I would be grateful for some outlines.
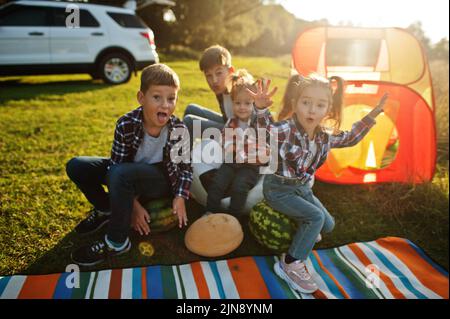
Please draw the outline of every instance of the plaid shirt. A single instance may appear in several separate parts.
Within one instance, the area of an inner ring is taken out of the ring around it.
[[[246,131],[246,130],[239,129],[239,119],[235,117],[230,119],[226,122],[222,131],[222,138],[224,150],[230,145],[233,144],[233,160],[237,163],[245,163],[258,165],[262,165],[262,164],[258,156],[255,156],[256,163],[248,163],[249,157],[248,155],[249,151],[249,140],[253,140],[253,144],[258,145],[258,135],[254,136],[251,134],[246,134],[254,131],[257,135],[258,133],[257,128],[267,128],[269,124],[274,122],[273,118],[268,109],[260,110],[254,108],[253,113],[248,122],[248,128],[253,130]],[[225,134],[226,127],[235,130],[233,135]],[[238,144],[243,142],[242,146],[238,148]],[[270,155],[266,152],[267,157]],[[266,146],[267,152],[269,150]]]
[[[183,154],[177,155],[185,155],[189,150],[189,138],[185,138],[187,133],[187,129],[183,122],[174,116],[171,116],[168,122],[168,138],[163,150],[163,162],[165,166],[174,196],[180,196],[189,200],[189,191],[192,181],[192,169],[190,161],[186,163],[182,161],[178,163],[173,162],[170,155],[178,150],[182,145]],[[133,162],[136,153],[144,137],[143,118],[143,112],[142,105],[136,109],[124,115],[117,121],[111,153],[110,165],[114,165],[126,162]],[[176,150],[172,148],[179,142]],[[171,139],[172,134],[178,138]]]
[[[309,139],[307,133],[294,116],[290,119],[268,125],[267,134],[268,142],[271,138],[278,142],[278,165],[276,174],[284,177],[300,179],[304,184],[308,183],[313,177],[316,170],[324,163],[331,148],[340,148],[354,146],[367,134],[372,126],[376,123],[374,119],[368,116],[354,123],[350,131],[342,131],[337,134],[331,134],[322,129],[317,130],[314,141],[317,145],[317,150],[316,154],[312,154],[309,150]],[[311,165],[306,165],[309,161]]]

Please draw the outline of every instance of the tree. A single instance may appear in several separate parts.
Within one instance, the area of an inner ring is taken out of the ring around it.
[[[426,36],[420,21],[416,21],[410,25],[407,29],[409,31],[417,38],[422,45],[427,55],[430,60],[445,60],[449,61],[449,40],[445,38],[441,39],[440,41],[433,45],[430,39]]]
[[[426,36],[422,26],[422,23],[420,21],[416,21],[406,28],[406,29],[414,35],[419,41],[422,45],[426,53],[429,58],[431,55],[431,48],[432,50],[431,44],[431,40]]]
[[[160,48],[174,50],[174,46],[179,45],[186,54],[191,55],[190,50],[200,51],[213,44],[222,44],[236,53],[248,53],[262,55],[273,55],[289,53],[299,32],[308,25],[323,25],[325,22],[309,22],[298,19],[273,0],[176,0],[176,5],[170,8],[176,17],[176,21],[165,21],[163,17],[169,7],[153,5],[137,11],[138,14],[154,32],[156,44]],[[107,0],[112,4],[121,5],[124,0]]]
[[[158,47],[166,48],[170,46],[174,41],[174,26],[175,22],[164,21],[164,13],[170,8],[162,6],[148,6],[139,11],[138,9],[137,13],[146,24],[152,29],[155,34],[155,42]]]
[[[449,40],[445,38],[443,38],[433,46],[432,50],[431,59],[436,60],[444,60],[449,61]]]
[[[214,43],[222,43],[231,37],[235,38],[238,41],[242,39],[234,37],[236,31],[239,32],[241,37],[245,37],[244,31],[250,31],[245,28],[246,24],[245,21],[241,22],[236,22],[236,18],[262,5],[261,0],[249,0],[245,1],[233,0],[178,0],[177,5],[173,8],[177,21],[175,26],[176,32],[175,37],[178,43],[189,46],[194,49],[202,49]]]

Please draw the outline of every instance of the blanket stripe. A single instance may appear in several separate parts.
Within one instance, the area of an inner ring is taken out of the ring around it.
[[[279,259],[275,256],[264,256],[242,257],[227,260],[209,261],[200,261],[187,264],[168,266],[153,266],[133,268],[105,270],[79,273],[79,287],[72,288],[77,282],[75,273],[24,276],[20,275],[0,277],[0,299],[7,299],[134,299],[222,299],[226,298],[293,299],[423,299],[449,299],[449,288],[448,273],[433,261],[416,245],[404,238],[388,237],[369,242],[355,243],[331,249],[315,250],[306,262],[307,268],[320,289],[313,294],[304,294],[295,291],[274,273],[273,266]]]
[[[316,269],[321,277],[324,278],[329,289],[329,293],[334,294],[334,298],[343,299],[348,299],[349,297],[343,288],[338,282],[331,272],[324,266],[321,260],[319,254],[318,256],[317,251],[313,251],[311,258],[313,264]]]
[[[391,240],[379,241],[375,241],[374,245],[378,245],[393,254],[405,265],[406,269],[410,270],[414,278],[419,281],[421,285],[425,288],[425,292],[430,295],[427,297],[437,298],[445,296],[448,296],[448,287],[444,288],[446,282],[441,280],[442,276],[435,277],[437,267],[434,267],[426,260],[422,257],[424,253],[418,254],[412,243],[408,241],[400,239],[400,240],[393,242]],[[429,272],[430,276],[420,276],[424,271]],[[401,246],[401,254],[393,247]],[[436,280],[443,285],[436,286]],[[437,290],[433,292],[435,286]],[[423,258],[417,258],[418,255]],[[448,277],[448,274],[444,275]],[[439,271],[439,273],[443,273]]]
[[[361,278],[363,278],[365,284],[370,278],[368,277],[373,273],[366,270],[372,265],[370,260],[363,254],[361,250],[356,248],[352,249],[348,247],[342,247],[336,250],[343,256],[341,257],[346,259],[350,265],[352,265],[355,272],[359,273]],[[393,286],[391,279],[379,270],[380,283],[379,292],[378,296],[382,296],[383,298],[394,299],[404,299],[402,294]]]
[[[407,242],[415,251],[418,254],[430,265],[439,272],[446,277],[447,273],[441,266],[437,264],[433,261],[416,245],[412,242]]]
[[[207,262],[202,261],[201,263],[200,261],[201,270],[203,274],[206,281],[208,291],[212,299],[220,299],[221,297],[217,283],[209,263]]]

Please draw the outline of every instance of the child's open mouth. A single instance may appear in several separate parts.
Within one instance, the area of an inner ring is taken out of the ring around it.
[[[161,124],[165,124],[167,121],[169,117],[167,113],[163,112],[158,112],[157,115],[158,122]]]
[[[312,124],[314,121],[314,119],[312,118],[308,118],[306,119],[307,123]]]

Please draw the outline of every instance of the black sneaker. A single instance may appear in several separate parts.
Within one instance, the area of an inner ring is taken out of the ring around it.
[[[86,218],[78,224],[75,228],[75,232],[79,234],[90,234],[98,230],[104,226],[109,220],[110,214],[106,214],[99,211],[94,208],[89,212],[89,214],[87,218]]]
[[[131,247],[131,241],[127,238],[127,243],[125,247],[119,251],[111,249],[106,243],[104,239],[102,239],[93,243],[89,245],[83,246],[72,252],[71,257],[73,262],[79,265],[84,266],[93,266],[98,264],[112,257],[118,256],[125,253],[129,251]]]

